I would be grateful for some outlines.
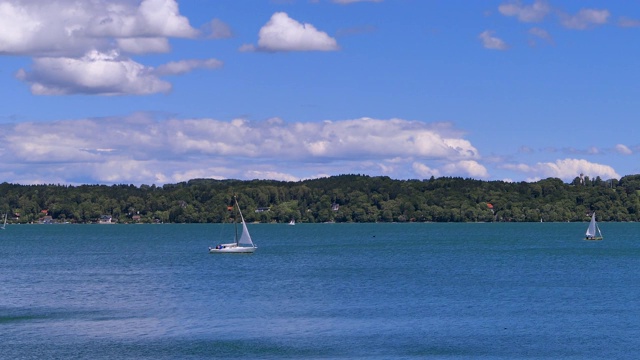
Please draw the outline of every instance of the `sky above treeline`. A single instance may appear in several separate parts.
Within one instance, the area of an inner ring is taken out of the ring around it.
[[[580,175],[610,179],[640,173],[640,141],[636,134],[636,118],[640,112],[639,89],[640,6],[631,1],[303,0],[90,0],[0,0],[0,182],[27,184],[166,184],[198,178],[300,180],[344,174],[383,175],[399,180],[451,176],[485,180],[528,181],[556,177],[568,182]]]

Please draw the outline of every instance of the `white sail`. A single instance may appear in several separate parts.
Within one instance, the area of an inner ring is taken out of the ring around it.
[[[236,206],[238,207],[238,211],[240,215],[242,223],[242,232],[241,236],[238,240],[238,245],[243,245],[254,246],[250,235],[246,225],[245,221],[236,200]]]
[[[585,237],[588,240],[600,240],[602,239],[602,235],[596,221],[596,216],[595,211],[592,215],[591,220],[586,232]]]
[[[6,228],[7,218],[7,213],[5,213],[4,218],[4,222],[2,226],[1,228],[0,226],[0,229],[4,230]]]
[[[247,227],[243,216],[241,212],[238,204],[236,199],[235,204],[241,219],[242,229],[242,234],[238,239],[236,234],[236,238],[234,243],[226,244],[220,244],[215,247],[209,247],[209,253],[253,253],[257,247],[254,244],[252,240]]]
[[[592,215],[592,217],[588,229],[587,227],[586,236],[595,236],[596,234],[595,211]]]

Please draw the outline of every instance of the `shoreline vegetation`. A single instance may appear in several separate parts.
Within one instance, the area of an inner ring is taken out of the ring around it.
[[[446,177],[417,180],[395,180],[385,176],[340,175],[294,182],[267,180],[224,180],[198,179],[160,186],[152,185],[25,185],[0,183],[0,212],[9,214],[8,224],[51,223],[121,223],[221,223],[233,221],[234,212],[229,210],[236,194],[247,222],[272,223],[287,223],[293,219],[298,223],[439,222],[586,222],[595,210],[599,222],[640,222],[640,175],[631,175],[616,179],[605,180],[580,176],[568,184],[557,178],[549,178],[534,182],[485,181],[458,177]]]

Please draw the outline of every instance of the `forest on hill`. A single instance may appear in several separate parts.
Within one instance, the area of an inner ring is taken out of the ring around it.
[[[599,221],[640,221],[640,175],[631,175],[616,179],[603,180],[599,178],[576,177],[570,184],[554,177],[534,182],[485,181],[454,177],[445,177],[420,180],[395,180],[385,176],[341,175],[331,177],[293,182],[258,180],[251,181],[199,179],[161,186],[149,185],[24,185],[0,183],[0,212],[9,214],[9,223],[96,223],[102,218],[118,223],[215,223],[231,221],[234,213],[228,210],[236,196],[247,222],[280,223],[294,219],[298,222],[522,222],[565,222],[588,221],[588,215],[595,211]]]

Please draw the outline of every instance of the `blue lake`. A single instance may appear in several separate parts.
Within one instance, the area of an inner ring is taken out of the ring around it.
[[[186,225],[9,225],[0,235],[0,357],[11,359],[209,359],[214,358],[315,359],[636,359],[640,344],[640,266],[640,223],[600,223],[605,239],[596,243],[582,240],[586,223],[368,224],[249,224],[249,229],[258,248],[254,255],[208,254],[207,247],[231,240],[233,228],[218,224]]]

